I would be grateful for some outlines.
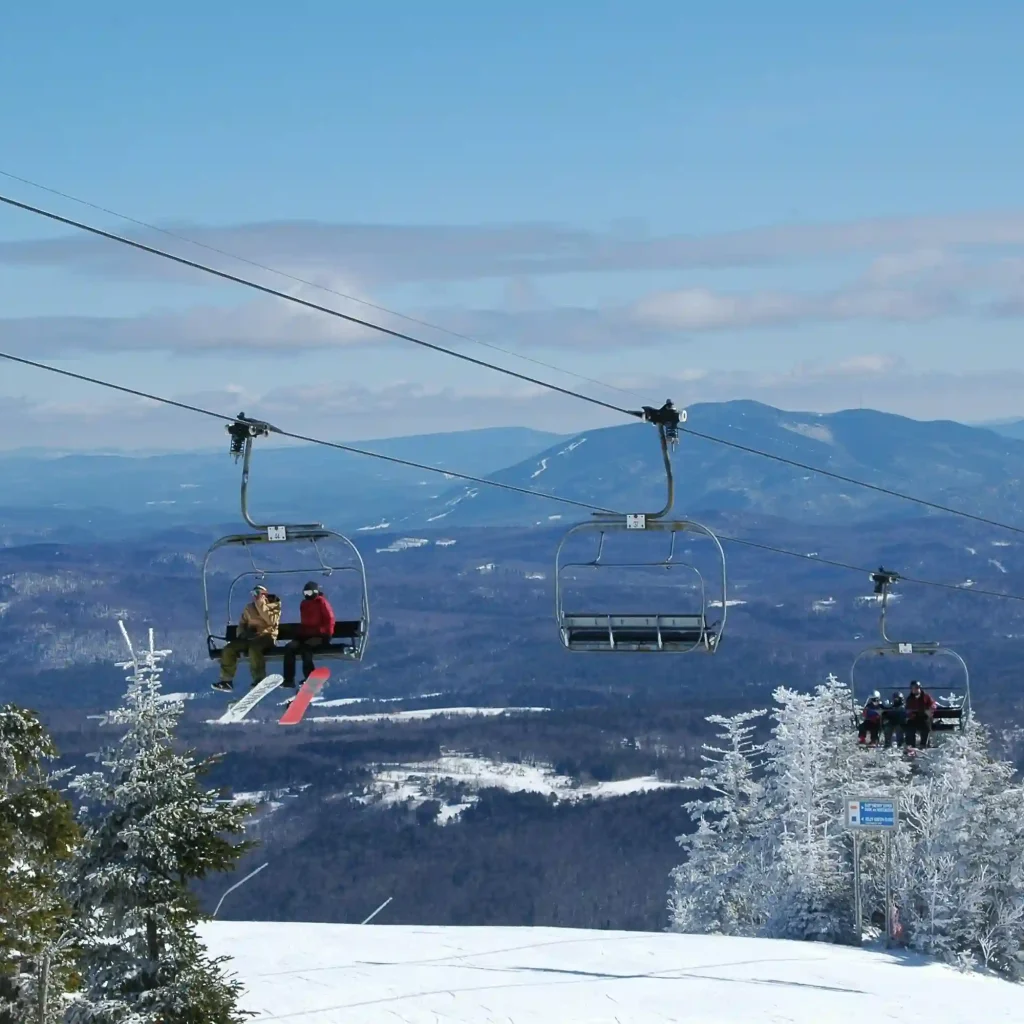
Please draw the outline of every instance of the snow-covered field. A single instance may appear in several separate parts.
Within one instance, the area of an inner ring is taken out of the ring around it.
[[[666,1022],[716,1024],[826,1024],[850,1021],[895,1022],[902,1024],[1007,1024],[1024,1020],[1024,988],[989,977],[966,975],[917,957],[810,943],[684,935],[540,928],[450,927],[221,922],[201,926],[211,952],[236,958],[229,966],[246,986],[242,1007],[256,1012],[254,1022],[293,1021],[297,1024],[356,1024],[391,1021],[395,1024],[632,1024]]]
[[[459,819],[464,811],[477,802],[481,789],[498,788],[511,792],[538,793],[559,803],[593,799],[608,799],[665,789],[681,788],[681,784],[651,775],[581,785],[574,778],[556,773],[551,765],[495,761],[488,758],[448,752],[436,759],[422,762],[371,765],[372,779],[368,785],[350,795],[365,805],[407,804],[414,808],[429,800],[439,800],[437,823],[447,824]],[[272,813],[310,787],[308,783],[295,787],[233,793],[228,800],[250,802],[258,805],[260,817]],[[444,788],[444,783],[458,783],[460,787],[457,798]]]
[[[512,792],[533,792],[562,801],[576,801],[589,798],[604,799],[668,788],[680,788],[678,783],[647,776],[581,785],[571,777],[557,774],[550,765],[506,762],[464,754],[448,753],[432,761],[375,766],[368,792],[359,798],[363,802],[401,803],[408,802],[416,805],[434,797],[438,783],[448,782],[461,783],[467,791],[464,799],[456,803],[444,802],[438,814],[438,821],[443,824],[457,819],[463,811],[478,799],[476,791],[487,788],[500,788]]]
[[[387,721],[397,723],[419,721],[441,717],[493,717],[505,715],[540,714],[552,710],[545,707],[491,707],[461,706],[428,708],[399,711],[341,715],[328,715],[316,714],[322,707],[336,707],[364,702],[367,698],[345,698],[323,701],[314,698],[304,719],[304,723],[330,723],[346,725],[354,725]],[[250,726],[280,714],[276,709],[286,706],[287,700],[279,700],[272,704],[266,701],[244,719],[224,722],[217,718],[206,719],[205,724],[221,726]],[[272,715],[267,714],[267,708],[275,709]]]
[[[319,706],[313,703],[305,721],[325,723],[329,722],[349,724],[386,721],[397,722],[418,721],[432,718],[449,716],[464,717],[492,717],[510,714],[545,713],[551,709],[542,707],[480,707],[470,706],[446,707],[348,715],[316,715],[311,712]]]

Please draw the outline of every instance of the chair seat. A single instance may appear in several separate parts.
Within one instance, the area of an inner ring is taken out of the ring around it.
[[[673,652],[688,651],[700,647],[713,650],[718,635],[707,623],[704,615],[682,614],[665,615],[651,614],[567,614],[562,617],[561,632],[564,646],[571,650],[584,651],[632,651]]]
[[[359,620],[338,620],[335,624],[331,640],[328,644],[322,644],[316,650],[316,656],[325,658],[338,657],[352,657],[358,649],[364,633],[364,623]],[[266,650],[265,657],[269,659],[282,657],[289,642],[299,638],[301,634],[301,627],[299,623],[280,623],[278,637],[274,647]],[[208,648],[211,659],[218,660],[222,657],[223,647],[214,647],[213,638],[208,638]],[[238,628],[236,624],[226,626],[224,641],[231,642],[237,638]]]

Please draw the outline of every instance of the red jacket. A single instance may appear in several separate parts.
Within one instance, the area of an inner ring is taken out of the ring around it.
[[[311,598],[302,600],[300,604],[300,614],[301,620],[299,633],[303,637],[323,636],[328,638],[332,636],[335,624],[335,616],[332,608],[326,597],[321,594]]]
[[[936,701],[925,691],[922,689],[916,696],[912,694],[907,697],[906,702],[906,707],[907,713],[911,715],[925,712],[925,713],[933,711],[937,705]]]

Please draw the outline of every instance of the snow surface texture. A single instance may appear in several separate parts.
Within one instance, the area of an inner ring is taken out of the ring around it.
[[[297,1024],[361,1024],[388,1020],[397,1024],[578,1024],[655,1024],[669,1021],[708,1024],[822,1024],[863,1020],[909,1024],[998,1024],[1024,1021],[1024,989],[999,979],[962,973],[919,957],[814,943],[726,937],[545,928],[354,925],[215,921],[200,926],[211,953],[235,957],[229,965],[246,987],[241,1006],[256,1012],[253,1022],[293,1021]]]

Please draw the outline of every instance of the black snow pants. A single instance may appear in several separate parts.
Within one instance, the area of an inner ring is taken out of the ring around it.
[[[931,728],[931,721],[926,712],[918,712],[909,715],[905,729],[905,741],[907,746],[915,748],[917,735],[919,732],[921,736],[920,748],[928,747]]]

